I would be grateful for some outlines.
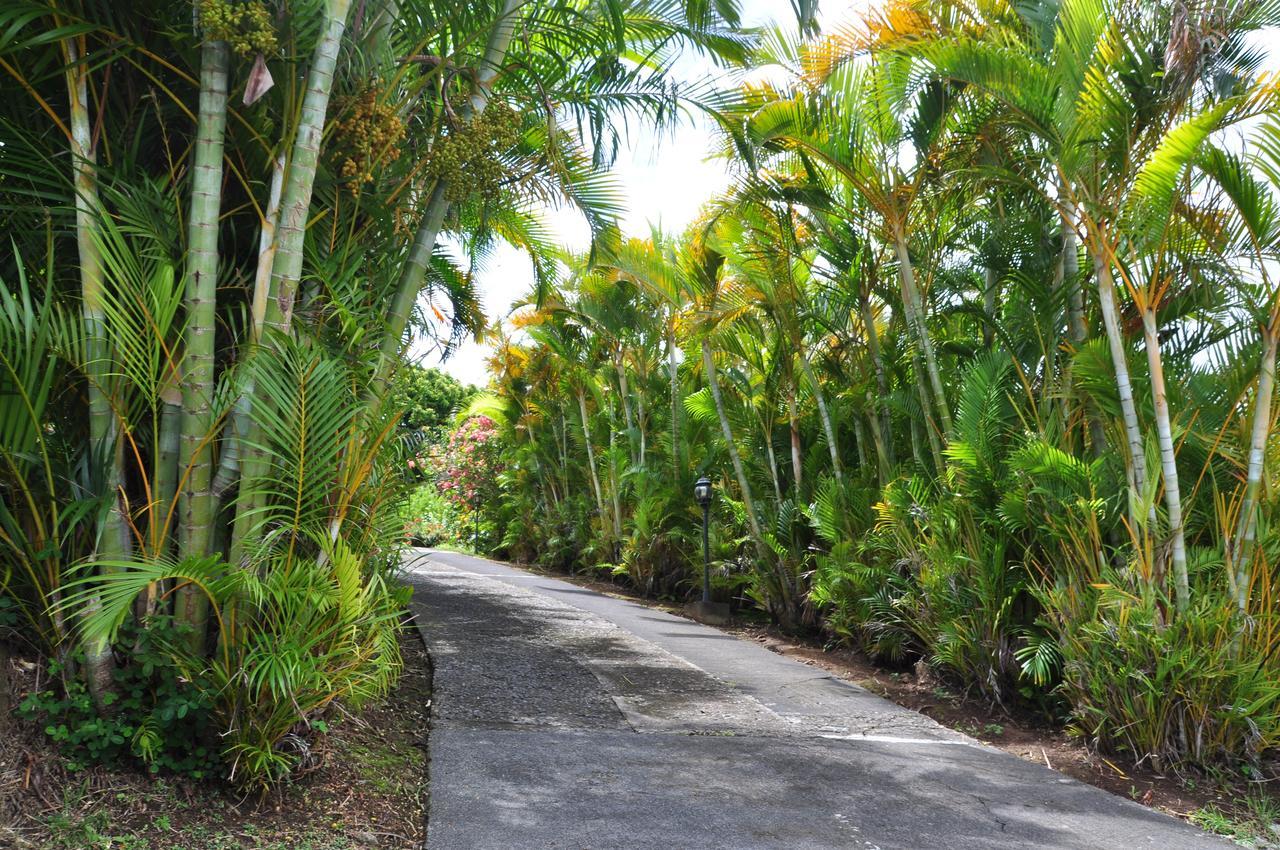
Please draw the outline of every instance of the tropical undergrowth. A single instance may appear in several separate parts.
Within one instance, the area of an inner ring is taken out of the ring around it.
[[[810,41],[779,29],[765,38],[758,56],[788,82],[742,88],[719,122],[736,179],[683,234],[660,233],[567,261],[555,293],[521,300],[491,362],[491,396],[476,404],[502,425],[503,491],[484,508],[491,551],[565,570],[605,570],[642,593],[689,599],[701,593],[701,513],[692,496],[695,479],[709,477],[713,595],[795,630],[822,631],[892,665],[922,663],[999,705],[1029,707],[1058,719],[1093,746],[1160,769],[1225,766],[1255,771],[1273,755],[1280,734],[1274,392],[1280,313],[1273,274],[1280,233],[1280,133],[1274,84],[1260,71],[1262,54],[1244,45],[1275,11],[1212,5],[1185,16],[1165,5],[1078,1],[1027,5],[902,2]]]

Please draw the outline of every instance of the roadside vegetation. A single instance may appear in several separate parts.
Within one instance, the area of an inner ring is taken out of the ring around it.
[[[743,85],[716,115],[736,181],[686,233],[657,233],[563,263],[558,286],[532,291],[497,343],[490,389],[469,410],[499,424],[501,497],[482,502],[481,542],[501,556],[563,570],[607,571],[644,594],[691,596],[700,584],[700,512],[692,497],[694,479],[707,474],[717,486],[711,526],[716,592],[792,631],[823,632],[893,666],[923,662],[954,685],[992,703],[1054,716],[1103,754],[1160,771],[1225,770],[1267,786],[1280,736],[1280,605],[1274,389],[1280,310],[1274,277],[1280,241],[1280,112],[1268,44],[1276,10],[1272,4],[1064,2],[1058,3],[894,2],[832,33],[766,34],[750,61],[770,71]]]
[[[619,200],[606,172],[623,125],[671,120],[704,92],[667,78],[672,56],[691,49],[727,65],[744,61],[752,38],[737,30],[735,3],[481,0],[472,3],[221,0],[119,4],[14,0],[0,4],[0,435],[0,709],[18,711],[21,730],[40,730],[60,755],[36,811],[74,787],[74,775],[143,776],[254,800],[296,801],[289,788],[322,768],[332,727],[386,703],[403,669],[401,638],[409,590],[397,579],[406,534],[403,504],[421,480],[415,462],[467,390],[403,363],[410,343],[446,348],[484,327],[470,269],[500,241],[528,251],[544,276],[554,251],[539,215],[550,204],[580,211],[601,243],[617,239]],[[22,731],[0,749],[16,818],[48,748],[22,744]],[[113,846],[106,825],[81,824],[74,810],[56,824],[55,846]],[[182,846],[180,839],[153,831],[128,846]],[[281,846],[310,846],[299,836],[280,835]]]

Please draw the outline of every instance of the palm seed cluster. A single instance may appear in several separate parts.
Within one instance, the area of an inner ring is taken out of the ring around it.
[[[256,54],[272,55],[277,49],[277,38],[267,5],[259,0],[240,2],[233,0],[202,0],[200,7],[200,18],[206,37],[215,41],[226,41],[234,52],[243,59]]]
[[[345,118],[337,123],[337,149],[341,158],[340,175],[346,180],[353,195],[358,194],[362,185],[373,181],[375,169],[384,164],[395,160],[399,155],[399,145],[406,132],[405,123],[393,106],[382,99],[377,87],[371,87],[352,100]]]
[[[471,197],[479,197],[488,200],[495,197],[506,173],[501,157],[516,146],[520,139],[520,117],[509,105],[495,101],[479,115],[450,127],[433,145],[428,166],[429,175],[443,183],[447,200],[456,203]]]

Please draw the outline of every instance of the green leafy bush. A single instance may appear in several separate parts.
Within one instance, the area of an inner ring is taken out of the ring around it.
[[[1202,588],[1190,609],[1178,618],[1168,618],[1172,603],[1119,571],[1108,571],[1095,583],[1085,586],[1061,584],[1043,589],[1039,595],[1063,661],[1059,690],[1071,707],[1071,728],[1092,743],[1160,769],[1179,764],[1209,765],[1254,760],[1280,742],[1280,622],[1268,611],[1253,612],[1251,626],[1243,629],[1228,592]]]
[[[429,547],[455,540],[459,531],[458,514],[452,502],[444,497],[433,482],[420,485],[413,490],[401,509],[406,538],[414,545]]]
[[[57,661],[49,663],[50,680],[63,682],[61,690],[49,689],[29,694],[18,708],[21,715],[42,725],[46,734],[68,755],[72,770],[94,764],[142,766],[151,773],[174,773],[199,778],[218,773],[220,766],[220,745],[212,729],[212,695],[184,677],[171,655],[176,630],[165,620],[140,631],[130,630],[122,637],[135,646],[130,663],[114,670],[116,689],[104,696],[104,711],[100,713],[84,684],[78,678],[64,676],[65,667]]]

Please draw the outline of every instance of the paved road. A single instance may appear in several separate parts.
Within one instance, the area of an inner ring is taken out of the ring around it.
[[[406,566],[416,587],[413,606],[434,662],[428,846],[434,850],[684,850],[875,848],[901,850],[992,848],[1213,848],[1230,846],[1176,820],[981,744],[821,671],[696,623],[497,563],[454,553],[418,550]]]

